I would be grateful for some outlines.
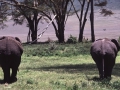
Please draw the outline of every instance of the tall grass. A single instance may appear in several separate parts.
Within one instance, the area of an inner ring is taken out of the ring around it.
[[[22,56],[22,60],[17,77],[18,77],[18,81],[14,83],[7,86],[3,85],[0,85],[0,90],[89,90],[119,90],[120,86],[120,77],[119,79],[120,73],[120,56],[118,55],[117,57],[116,64],[113,70],[112,77],[111,81],[106,80],[100,81],[94,81],[93,77],[98,77],[98,71],[94,62],[91,57],[89,53],[89,48],[90,50],[91,43],[87,43],[67,44],[61,44],[51,43],[49,44],[38,44],[30,45],[24,44],[24,52]],[[3,79],[3,73],[1,68],[0,71],[0,79]]]

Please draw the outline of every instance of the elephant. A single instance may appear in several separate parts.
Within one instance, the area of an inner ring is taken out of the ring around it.
[[[0,65],[3,71],[4,76],[3,83],[12,83],[16,81],[17,81],[17,77],[16,77],[18,69],[19,66],[21,62],[21,58],[23,51],[23,47],[21,42],[19,38],[17,37],[7,36],[3,36],[1,37],[0,38]],[[10,69],[12,70],[11,75],[10,73]]]
[[[115,64],[116,57],[118,52],[120,49],[120,45],[117,40],[113,39],[103,38],[104,39],[99,39],[92,43],[90,50],[90,55],[91,53],[92,58],[96,64],[97,67],[99,72],[99,79],[103,79],[102,80],[106,78],[107,80],[107,78],[111,79],[112,70]]]

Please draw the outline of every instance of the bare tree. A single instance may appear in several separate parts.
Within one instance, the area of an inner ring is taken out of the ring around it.
[[[87,18],[86,18],[88,13],[90,2],[91,1],[81,0],[83,1],[79,0],[77,1],[79,2],[81,7],[80,10],[80,15],[78,11],[79,10],[76,10],[75,6],[73,2],[74,2],[74,0],[70,0],[76,14],[79,21],[79,37],[78,41],[81,42],[82,42],[83,38],[83,34],[85,25],[87,20]],[[87,3],[86,10],[85,7],[85,3]],[[85,10],[85,14],[84,12]]]

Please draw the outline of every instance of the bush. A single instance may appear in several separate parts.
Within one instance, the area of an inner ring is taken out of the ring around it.
[[[120,81],[115,81],[112,85],[113,88],[117,90],[119,90],[120,88]]]
[[[63,57],[76,56],[81,54],[82,55],[87,55],[89,54],[89,50],[91,45],[91,43],[77,43],[73,45],[74,44],[63,44],[53,43],[50,43],[46,44],[42,44],[28,45],[24,46],[24,52],[28,57],[32,55],[33,56],[41,56],[39,57],[44,56],[59,56]]]
[[[72,43],[73,44],[77,43],[77,37],[73,37],[71,34],[67,41],[67,43]]]

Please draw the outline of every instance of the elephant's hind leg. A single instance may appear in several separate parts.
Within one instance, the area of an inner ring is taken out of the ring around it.
[[[113,57],[109,58],[111,57],[107,58],[107,61],[105,61],[105,78],[111,78],[112,70],[115,64],[115,58],[111,58]],[[108,63],[108,61],[109,61],[109,62]]]
[[[17,80],[17,76],[16,78],[18,68],[12,68],[12,73],[10,79],[11,84],[12,82],[16,82]]]
[[[9,83],[10,81],[10,68],[8,67],[2,67],[4,75],[4,83]]]
[[[19,65],[20,65],[21,57],[16,57],[16,58],[12,60],[16,61],[14,62],[14,66],[13,64],[11,68],[12,68],[12,70],[11,79],[10,79],[12,84],[12,82],[15,82],[17,81],[17,73]],[[17,61],[19,62],[16,62]]]
[[[103,79],[104,77],[104,72],[102,59],[98,59],[98,61],[96,63],[97,67],[99,71],[99,75],[100,79]]]
[[[102,57],[100,55],[94,54],[93,53],[92,57],[94,60],[98,69],[99,73],[99,78],[102,79],[104,78],[103,65]]]

